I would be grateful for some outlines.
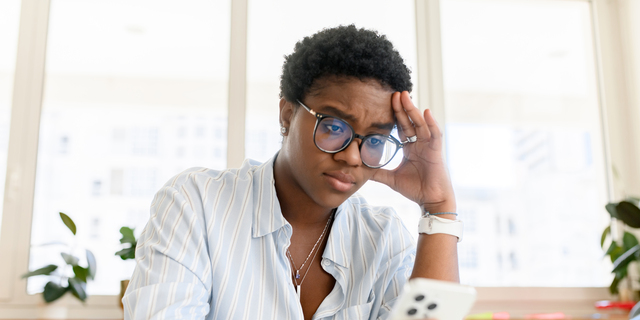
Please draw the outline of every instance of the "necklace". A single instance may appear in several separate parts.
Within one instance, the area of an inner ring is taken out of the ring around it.
[[[301,297],[301,286],[305,279],[309,271],[310,267],[314,260],[319,250],[315,250],[324,237],[333,218],[335,211],[334,209],[323,231],[318,239],[307,257],[301,266],[297,268],[290,252],[287,247],[287,254],[291,263],[293,267],[292,272],[296,286],[296,289],[299,301]],[[302,277],[302,279],[299,284],[297,279],[300,279],[300,272],[304,267],[307,262],[312,255],[313,253],[313,257],[310,263],[307,267],[306,271]],[[296,273],[293,273],[294,269]]]

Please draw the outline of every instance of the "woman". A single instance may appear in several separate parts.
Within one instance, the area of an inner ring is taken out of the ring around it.
[[[272,159],[263,164],[246,160],[241,168],[219,171],[201,168],[189,169],[170,180],[157,194],[152,205],[150,218],[136,249],[137,266],[123,301],[126,319],[200,318],[215,319],[385,319],[409,276],[458,281],[456,237],[446,233],[420,234],[416,243],[391,208],[370,206],[356,192],[369,178],[386,184],[437,217],[434,224],[455,220],[455,198],[442,155],[442,133],[428,109],[423,114],[411,103],[409,71],[389,41],[375,32],[348,26],[324,30],[297,43],[294,52],[286,57],[281,80],[280,118],[283,147]],[[392,171],[378,168],[390,161],[396,151],[404,158],[399,167]],[[402,143],[388,136],[396,124]]]

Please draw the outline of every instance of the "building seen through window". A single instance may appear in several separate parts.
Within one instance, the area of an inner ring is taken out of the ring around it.
[[[603,228],[599,220],[607,197],[589,6],[585,1],[558,1],[442,0],[441,11],[446,123],[440,124],[445,132],[448,160],[461,218],[465,223],[465,240],[458,246],[462,282],[479,286],[606,286],[609,282],[608,266],[602,262],[598,236]],[[79,243],[96,253],[102,271],[89,287],[89,294],[117,294],[119,281],[131,275],[132,263],[122,261],[113,254],[120,249],[118,229],[123,226],[135,227],[138,234],[146,223],[154,193],[173,176],[191,166],[226,169],[227,143],[227,93],[230,2],[191,0],[179,3],[140,1],[135,6],[125,0],[94,2],[55,0],[51,5],[45,84],[41,122],[32,231],[30,269],[61,261],[57,253],[37,245],[51,241],[72,241],[58,220],[57,212],[66,212],[77,222]],[[278,2],[249,1],[247,76],[246,157],[266,162],[279,149],[281,138],[278,123],[279,79],[284,55],[292,51],[296,41],[325,27],[346,24],[375,29],[389,37],[413,72],[414,89],[418,86],[414,1],[400,1],[390,7],[386,1]],[[369,182],[360,191],[371,204],[393,206],[411,232],[416,235],[419,212],[418,206],[381,184]],[[0,119],[0,161],[2,165],[3,138],[8,139],[8,125]],[[30,278],[27,291],[36,293],[47,279]],[[2,85],[7,73],[0,67],[0,113],[3,105]],[[127,11],[126,19],[116,21],[108,17]],[[292,12],[315,12],[303,17]],[[407,16],[403,19],[387,19],[391,16]]]
[[[116,295],[119,291],[119,280],[130,278],[134,265],[132,261],[123,261],[114,253],[121,249],[119,229],[124,226],[133,227],[138,235],[147,222],[154,194],[173,176],[188,168],[197,166],[223,170],[226,166],[227,94],[230,7],[227,1],[190,0],[178,2],[138,1],[87,1],[57,0],[51,2],[49,33],[47,44],[46,69],[39,144],[30,257],[30,269],[61,262],[58,251],[38,245],[52,241],[74,242],[59,220],[57,212],[64,212],[74,219],[78,232],[75,239],[78,250],[86,247],[94,252],[99,265],[96,280],[88,284],[89,295]],[[47,277],[29,278],[28,293],[34,293],[42,289]]]
[[[599,236],[604,228],[602,218],[607,200],[604,154],[594,53],[590,6],[587,1],[539,1],[445,0],[441,2],[444,85],[445,93],[447,157],[461,217],[471,222],[470,230],[459,247],[461,252],[477,252],[477,263],[461,263],[461,281],[479,286],[608,286],[610,282],[609,267],[603,259]]]

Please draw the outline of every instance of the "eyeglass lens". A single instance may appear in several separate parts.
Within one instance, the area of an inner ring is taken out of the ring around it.
[[[324,151],[329,152],[335,152],[342,149],[351,142],[353,136],[353,132],[350,126],[343,121],[332,117],[325,117],[317,124],[315,135],[315,142],[318,147]],[[361,143],[360,152],[362,162],[371,167],[380,167],[388,163],[395,154],[397,150],[397,144],[387,136],[380,134],[368,135]]]

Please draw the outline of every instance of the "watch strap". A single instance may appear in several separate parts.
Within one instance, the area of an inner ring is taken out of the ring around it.
[[[430,215],[426,215],[421,218],[419,224],[418,229],[419,233],[430,234],[435,234],[440,233],[447,234],[458,237],[458,242],[462,241],[463,230],[463,226],[462,221],[458,220],[454,220],[442,218],[436,216]]]

